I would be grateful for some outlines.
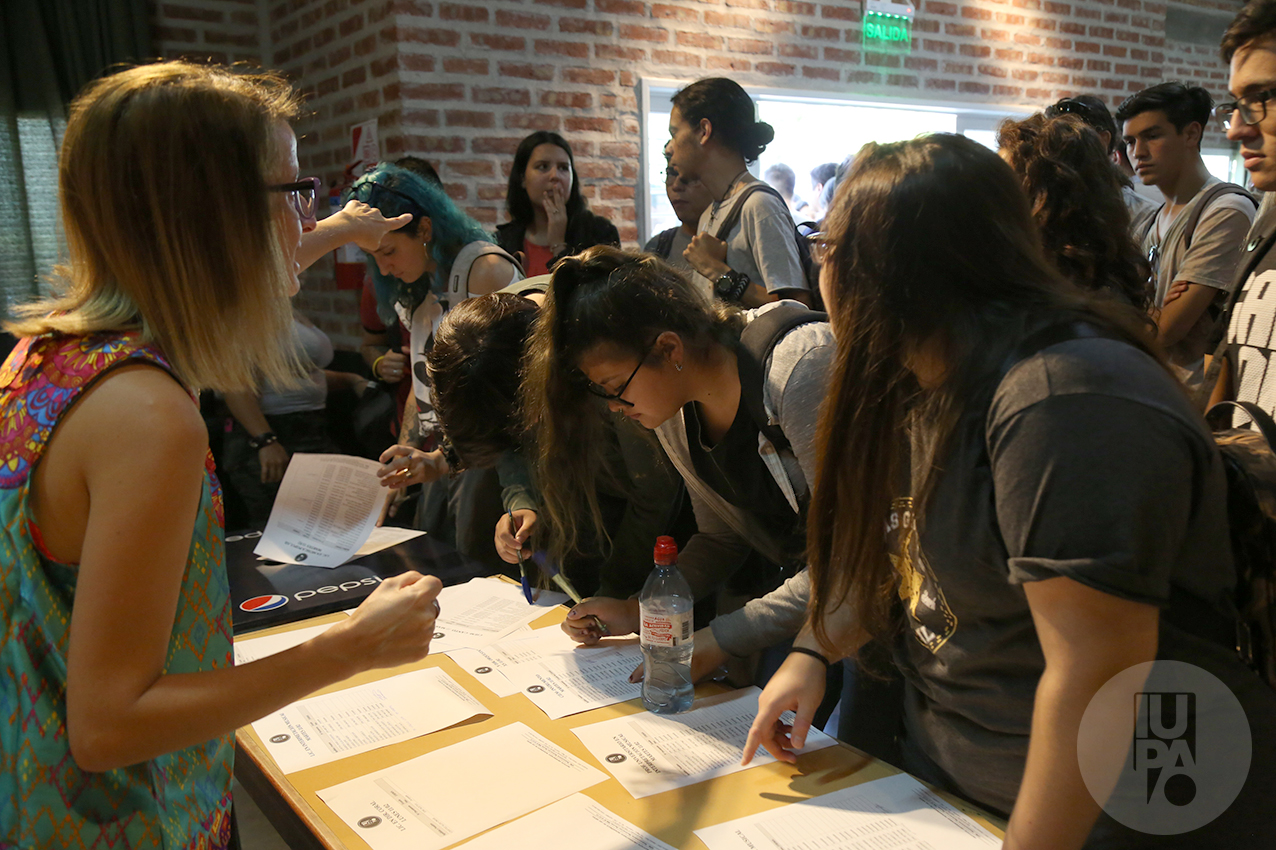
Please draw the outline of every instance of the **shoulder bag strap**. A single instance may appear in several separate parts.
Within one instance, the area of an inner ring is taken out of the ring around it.
[[[810,310],[803,306],[786,304],[770,309],[750,322],[741,334],[740,343],[741,400],[759,431],[779,450],[787,449],[790,444],[779,425],[772,422],[765,408],[764,393],[766,362],[777,343],[792,330],[807,323],[828,321],[827,314]]]

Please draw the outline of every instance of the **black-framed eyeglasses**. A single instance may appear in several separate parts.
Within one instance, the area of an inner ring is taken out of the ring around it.
[[[387,194],[407,204],[416,215],[424,215],[425,211],[419,202],[409,195],[385,185],[369,179],[361,181],[355,184],[351,191],[351,197],[362,202],[379,209],[378,197]]]
[[[1214,109],[1214,114],[1224,130],[1230,130],[1232,126],[1232,120],[1236,112],[1240,113],[1241,121],[1247,125],[1256,125],[1265,118],[1268,100],[1276,96],[1276,87],[1241,96],[1233,101],[1218,104]]]
[[[628,377],[614,393],[609,392],[601,386],[586,378],[585,383],[586,390],[593,395],[608,401],[614,401],[626,407],[634,407],[633,403],[622,398],[624,393],[638,372],[642,367],[654,347],[656,341],[654,338],[640,357],[638,364]]]
[[[280,192],[287,193],[295,209],[304,225],[315,225],[317,218],[317,199],[321,181],[319,177],[307,177],[291,183],[268,185],[267,190],[271,192]]]
[[[823,232],[816,232],[810,234],[805,237],[809,246],[811,259],[815,263],[819,265],[823,265],[831,252],[831,247],[827,241]]]

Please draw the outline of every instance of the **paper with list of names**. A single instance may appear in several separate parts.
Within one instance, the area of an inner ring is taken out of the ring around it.
[[[458,850],[561,850],[567,846],[592,850],[675,850],[671,846],[632,824],[583,794],[576,794],[484,834],[458,847]]]
[[[352,559],[372,533],[390,490],[381,486],[376,474],[381,465],[373,460],[344,455],[299,453],[292,456],[281,484],[265,529],[253,553],[275,561],[331,568],[339,566]]]
[[[771,810],[695,831],[710,850],[824,850],[829,847],[844,850],[995,850],[1003,842],[907,774],[898,774]]]
[[[440,850],[604,781],[607,776],[519,722],[317,792],[320,799],[373,850]]]
[[[290,773],[428,734],[455,725],[478,715],[492,715],[488,710],[445,672],[437,668],[426,668],[335,692],[300,700],[252,724],[267,751],[285,773]]]
[[[572,729],[583,744],[635,798],[641,798],[775,761],[765,750],[759,749],[748,768],[740,765],[748,732],[758,711],[759,688],[751,687],[717,698],[711,698],[689,712],[676,715],[658,715],[645,712]],[[835,740],[812,727],[800,754],[835,745]],[[785,722],[792,722],[792,713],[781,716]]]
[[[519,585],[493,578],[475,578],[468,582],[443,588],[438,597],[441,612],[435,623],[435,630],[431,645],[431,653],[438,654],[465,647],[483,647],[507,637],[568,599],[563,593],[541,590],[534,604],[528,604]]]
[[[333,626],[332,622],[320,625],[300,628],[276,634],[259,637],[250,636],[246,639],[236,638],[234,642],[234,656],[236,665],[241,666],[253,661],[270,656],[302,644]]]
[[[511,637],[486,647],[455,650],[448,653],[459,665],[500,697],[522,692],[552,719],[636,698],[641,695],[641,684],[629,682],[630,673],[642,662],[641,649],[636,638],[620,640],[610,639],[590,648],[578,645],[557,626],[532,631],[531,635]]]

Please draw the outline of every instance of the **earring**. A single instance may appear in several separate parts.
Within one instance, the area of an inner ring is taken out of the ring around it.
[[[680,372],[683,370],[683,366],[681,363],[677,363],[676,362],[675,367],[678,372]]]

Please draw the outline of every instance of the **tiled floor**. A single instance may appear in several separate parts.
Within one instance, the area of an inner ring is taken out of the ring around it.
[[[280,837],[243,787],[236,781],[233,789],[236,816],[238,823],[242,850],[290,850],[289,845]]]

